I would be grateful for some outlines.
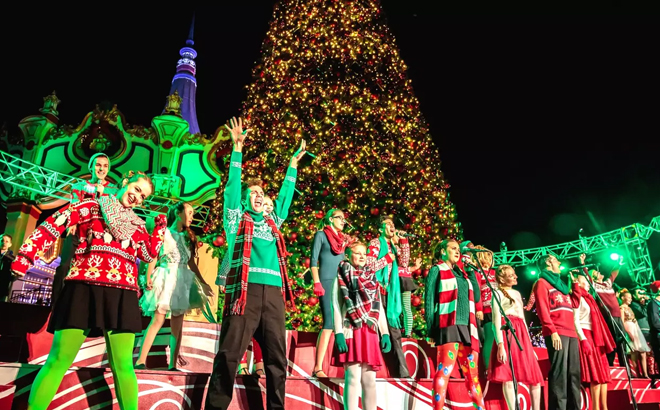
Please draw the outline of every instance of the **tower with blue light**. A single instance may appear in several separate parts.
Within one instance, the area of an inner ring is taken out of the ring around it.
[[[196,114],[196,90],[197,84],[195,75],[196,71],[196,64],[194,60],[197,56],[196,50],[192,48],[194,42],[193,38],[194,34],[195,15],[193,17],[187,41],[185,47],[181,48],[179,52],[181,57],[178,61],[176,73],[173,78],[171,87],[170,94],[177,92],[181,99],[181,115],[189,124],[189,132],[193,134],[201,133],[199,127]]]

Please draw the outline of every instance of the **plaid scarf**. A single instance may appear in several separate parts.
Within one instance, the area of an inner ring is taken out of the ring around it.
[[[138,217],[131,208],[124,207],[114,195],[102,196],[96,199],[106,223],[106,225],[112,236],[119,241],[123,241],[132,238],[134,233],[141,227],[146,225],[145,221]]]
[[[223,317],[230,315],[243,315],[247,299],[248,279],[254,228],[254,221],[250,213],[246,211],[241,219],[235,241],[232,260],[226,282],[226,293]],[[278,260],[283,284],[282,291],[285,304],[289,310],[295,308],[293,294],[289,282],[286,265],[286,259],[289,254],[286,249],[284,238],[271,217],[265,217],[264,219],[271,229],[276,241]]]
[[[342,261],[339,266],[338,275],[338,283],[342,298],[346,306],[348,317],[344,319],[344,327],[348,327],[361,328],[364,323],[371,329],[377,329],[381,303],[379,296],[380,285],[376,279],[374,271],[365,266],[361,268],[352,266],[348,261]]]

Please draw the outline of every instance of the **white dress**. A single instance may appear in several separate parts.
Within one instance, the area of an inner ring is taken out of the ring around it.
[[[195,275],[187,266],[191,255],[190,250],[186,243],[185,232],[178,232],[168,229],[165,233],[163,244],[156,266],[152,274],[152,290],[145,290],[140,302],[141,308],[145,315],[152,316],[156,311],[169,317],[172,315],[176,316],[184,314],[191,310],[190,305],[190,293]]]

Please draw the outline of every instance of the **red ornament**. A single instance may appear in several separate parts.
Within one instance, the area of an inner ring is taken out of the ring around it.
[[[165,149],[171,149],[173,147],[173,143],[171,141],[167,140],[162,143],[162,147]]]
[[[219,247],[224,246],[226,242],[225,238],[223,236],[219,235],[214,239],[213,244],[214,246]]]
[[[425,279],[427,277],[429,273],[429,269],[423,269],[422,271],[422,275]]]
[[[324,189],[321,195],[324,197],[328,195],[329,193],[330,192],[326,189]]]
[[[204,244],[202,241],[198,241],[197,245],[200,249]]]
[[[379,215],[380,211],[378,208],[372,208],[370,212],[371,212],[371,214],[375,216]]]
[[[312,296],[308,298],[307,302],[308,306],[314,306],[318,304],[319,300],[316,296]]]
[[[303,262],[303,265],[305,268],[309,268],[310,266],[310,258],[305,258]]]
[[[413,297],[412,295],[411,302],[412,306],[418,307],[421,303],[421,298],[418,296],[414,295]]]
[[[296,241],[297,239],[297,233],[295,232],[293,232],[289,234],[289,240],[292,241]]]

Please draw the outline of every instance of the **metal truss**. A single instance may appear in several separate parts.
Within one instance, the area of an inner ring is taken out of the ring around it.
[[[48,197],[56,199],[70,200],[70,190],[74,184],[84,180],[42,167],[14,156],[0,150],[0,182],[7,183],[21,190],[32,192],[33,198]],[[170,207],[174,206],[177,200],[171,198],[152,196],[143,202],[143,206],[134,209],[136,213],[144,217],[154,216],[167,213]],[[202,227],[206,224],[209,214],[208,206],[192,204],[195,211],[193,226]]]
[[[494,254],[494,261],[495,265],[506,264],[516,267],[533,264],[544,255],[554,253],[560,259],[564,259],[576,257],[583,253],[594,253],[609,249],[620,249],[624,247],[627,253],[626,258],[630,275],[638,284],[644,285],[654,281],[654,270],[646,242],[654,232],[660,232],[660,216],[656,216],[648,226],[637,223],[608,232],[590,237],[583,237],[575,241],[544,247],[512,251],[502,251]]]

